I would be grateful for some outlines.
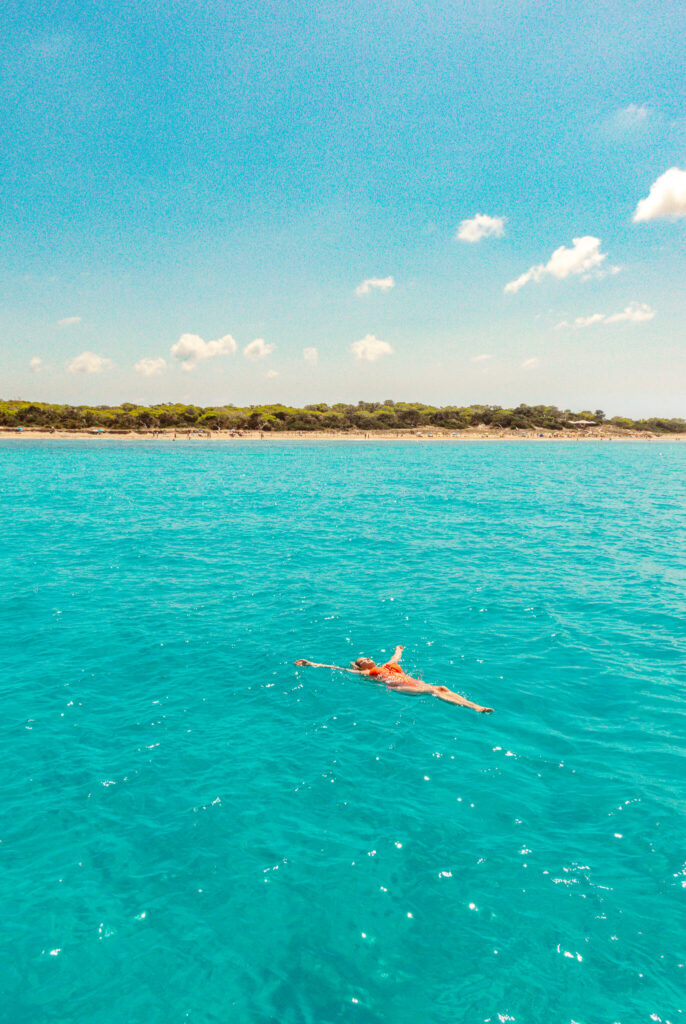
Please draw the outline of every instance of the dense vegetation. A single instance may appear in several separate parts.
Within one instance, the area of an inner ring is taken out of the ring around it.
[[[147,407],[125,403],[117,407],[99,406],[95,407],[58,405],[20,401],[0,401],[0,428],[26,427],[68,429],[102,429],[106,431],[146,431],[158,429],[250,430],[259,429],[270,431],[361,430],[365,431],[428,428],[443,428],[454,431],[485,425],[503,429],[539,429],[557,431],[576,425],[609,423],[621,429],[662,433],[686,432],[686,420],[654,418],[637,420],[618,416],[606,421],[602,410],[574,412],[550,406],[519,406],[513,409],[504,409],[497,406],[475,405],[467,407],[448,406],[439,408],[419,403],[406,403],[387,400],[381,403],[359,402],[355,405],[339,403],[330,406],[323,403],[297,408],[281,405],[262,405],[242,408],[229,405],[208,408],[179,404],[164,404]]]

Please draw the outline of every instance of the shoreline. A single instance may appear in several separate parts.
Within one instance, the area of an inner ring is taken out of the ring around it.
[[[674,443],[686,440],[686,434],[658,434],[649,432],[623,431],[616,428],[600,427],[596,429],[551,431],[523,430],[514,432],[501,430],[478,429],[456,432],[432,430],[386,431],[310,431],[243,431],[236,433],[221,431],[174,430],[115,432],[91,430],[58,430],[54,432],[27,428],[0,428],[0,440],[43,440],[160,441],[191,441],[195,443],[242,442],[298,441],[413,442],[456,443],[469,442],[570,441],[583,442],[615,441],[626,442],[645,441]]]

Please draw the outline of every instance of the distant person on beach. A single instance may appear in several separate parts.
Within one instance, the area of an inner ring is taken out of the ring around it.
[[[365,657],[360,657],[347,668],[340,666],[315,663],[302,658],[295,662],[295,666],[305,666],[335,669],[369,677],[385,683],[388,688],[398,692],[417,695],[424,693],[428,693],[446,702],[470,708],[481,713],[493,712],[492,708],[481,706],[472,702],[443,686],[431,685],[407,675],[399,665],[404,647],[398,646],[390,660],[378,667],[372,659]]]

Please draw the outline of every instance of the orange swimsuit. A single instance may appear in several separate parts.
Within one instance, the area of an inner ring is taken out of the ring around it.
[[[390,687],[396,687],[400,685],[409,687],[416,686],[419,681],[408,676],[398,664],[392,663],[387,663],[381,666],[376,666],[368,671],[369,677],[381,679]]]

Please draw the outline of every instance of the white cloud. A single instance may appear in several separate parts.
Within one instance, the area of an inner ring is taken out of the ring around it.
[[[30,370],[34,373],[39,372],[43,367],[43,360],[39,357],[36,356],[31,359],[29,363]]]
[[[277,371],[273,369],[271,369],[267,371],[266,375],[265,375],[267,379],[273,379],[277,377],[279,375]]]
[[[196,334],[181,334],[179,341],[172,346],[170,351],[173,357],[181,362],[182,369],[189,372],[195,369],[198,363],[218,356],[236,352],[237,344],[231,335],[227,335],[222,338],[206,342]]]
[[[571,322],[565,320],[555,325],[555,330],[559,330],[567,328],[583,328],[605,320],[605,314],[596,313],[591,315],[576,317],[574,321],[570,323]]]
[[[664,126],[665,120],[658,111],[644,103],[637,103],[633,102],[609,112],[598,124],[597,128],[606,143],[611,145],[619,143],[623,145],[631,145],[646,140],[649,132],[654,131]]]
[[[356,359],[373,363],[385,355],[392,354],[393,350],[390,344],[379,339],[374,334],[367,334],[364,338],[352,343],[351,349]]]
[[[605,319],[603,314],[595,313],[597,314],[592,314],[585,317],[577,317],[574,322],[574,327],[583,327],[590,326],[596,323],[601,322]]]
[[[493,217],[483,214],[477,214],[473,218],[464,220],[460,224],[459,229],[455,237],[460,240],[473,243],[488,237],[502,237],[504,233],[505,218]]]
[[[650,113],[649,108],[645,105],[639,105],[632,103],[627,106],[616,111],[612,118],[612,126],[622,132],[630,132],[645,125]]]
[[[633,216],[633,222],[642,222],[662,218],[675,218],[686,216],[686,170],[682,170],[676,167],[672,167],[661,175],[651,186],[647,197],[639,201]]]
[[[521,369],[533,369],[539,367],[539,359],[535,356],[524,361],[521,365]]]
[[[85,351],[72,360],[68,367],[69,372],[73,373],[98,374],[114,366],[113,362],[109,359],[88,351]]]
[[[385,292],[391,289],[396,285],[393,276],[389,276],[384,278],[370,278],[366,279],[359,285],[355,288],[355,294],[359,297],[369,295],[374,290]]]
[[[252,361],[257,361],[266,357],[274,351],[275,345],[266,343],[263,338],[257,338],[244,347],[243,351],[244,357]]]
[[[537,282],[547,275],[560,279],[564,279],[571,275],[580,275],[584,278],[603,275],[605,268],[601,268],[607,256],[600,251],[601,239],[591,236],[573,238],[573,245],[570,249],[563,246],[556,249],[546,264],[539,264],[532,267],[515,280],[508,283],[503,290],[507,293],[515,293],[532,280]],[[611,273],[616,273],[619,268],[610,268]]]
[[[166,368],[167,364],[165,359],[161,357],[157,358],[149,358],[145,357],[138,361],[134,366],[134,370],[144,376],[150,377],[161,374]]]
[[[484,353],[471,358],[471,362],[475,363],[484,362],[489,360],[493,358],[491,354]]]
[[[657,313],[647,303],[630,302],[623,311],[609,315],[598,313],[586,316],[576,317],[573,322],[563,321],[557,324],[555,328],[557,330],[568,328],[581,329],[601,323],[610,324],[626,322],[638,323],[652,320]]]
[[[308,365],[315,366],[318,364],[318,349],[315,347],[308,347],[303,350],[303,359]]]
[[[656,313],[649,305],[645,303],[631,302],[622,312],[616,313],[606,317],[605,322],[608,323],[633,322],[633,323],[649,321],[655,317]]]
[[[79,316],[73,316],[71,317],[64,318],[57,321],[57,326],[63,327],[73,326],[82,323],[82,318]]]

